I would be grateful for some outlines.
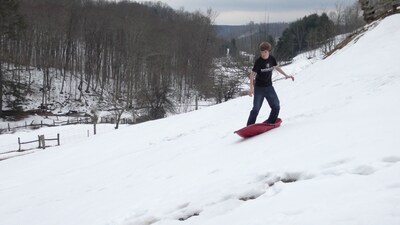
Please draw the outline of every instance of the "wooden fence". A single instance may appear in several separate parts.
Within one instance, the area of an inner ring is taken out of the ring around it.
[[[368,23],[392,13],[395,13],[400,10],[398,9],[400,6],[400,0],[359,0],[361,7],[363,11],[364,20],[368,22]]]
[[[91,119],[89,117],[85,117],[79,118],[81,117],[76,117],[76,119],[71,119],[69,118],[65,121],[59,121],[53,120],[53,122],[47,123],[46,123],[41,120],[40,123],[35,123],[33,120],[29,125],[25,120],[24,125],[16,126],[11,126],[9,122],[7,125],[7,128],[0,128],[0,134],[7,131],[9,132],[12,131],[16,131],[14,130],[25,128],[25,129],[29,128],[34,129],[40,128],[45,126],[48,127],[61,126],[79,124],[88,124],[92,123]]]
[[[54,138],[46,139],[44,135],[38,135],[38,139],[37,140],[21,142],[20,137],[18,137],[18,141],[19,147],[18,151],[22,151],[22,145],[27,144],[35,143],[38,142],[38,148],[46,149],[46,141],[57,141],[57,146],[61,145],[60,144],[60,136],[58,133],[56,138]]]
[[[116,122],[116,119],[114,118],[108,118],[104,117],[106,118],[101,117],[100,119],[100,123],[113,124],[117,123]],[[125,118],[121,118],[120,120],[120,124],[133,124],[134,122],[130,119]]]
[[[49,127],[62,126],[80,124],[91,124],[93,123],[91,118],[89,117],[71,117],[73,118],[69,118],[65,121],[59,121],[53,120],[53,122],[47,123],[40,121],[40,123],[36,123],[33,121],[29,124],[25,121],[23,125],[15,126],[11,126],[9,122],[7,125],[7,128],[0,128],[0,134],[9,131],[7,132],[15,131],[19,129],[26,129],[28,128],[35,129],[43,127]],[[116,119],[112,118],[101,118],[100,124],[101,123],[109,123],[113,124],[116,123]],[[129,119],[123,118],[120,120],[120,124],[133,124],[133,121]]]

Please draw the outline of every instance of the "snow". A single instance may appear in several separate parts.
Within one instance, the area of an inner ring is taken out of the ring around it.
[[[95,136],[73,138],[73,134],[86,133],[88,126],[81,125],[59,128],[45,128],[24,133],[1,135],[1,143],[21,135],[36,135],[43,132],[54,135],[58,132],[72,138],[62,141],[62,145],[26,155],[0,161],[0,224],[11,225],[29,224],[34,225],[74,225],[78,224],[133,225],[173,225],[177,224],[214,225],[228,224],[233,225],[308,225],[313,224],[336,225],[400,225],[400,95],[400,66],[399,62],[400,14],[385,19],[349,45],[327,58],[310,64],[299,62],[286,66],[284,70],[295,75],[296,81],[280,80],[274,84],[281,101],[282,127],[249,139],[242,139],[232,133],[245,124],[252,105],[252,98],[247,96],[196,111],[113,130],[105,125],[98,128],[99,134]],[[265,120],[269,111],[265,102],[258,121]]]

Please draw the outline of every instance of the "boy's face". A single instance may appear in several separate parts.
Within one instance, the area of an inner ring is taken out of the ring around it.
[[[263,59],[267,59],[269,56],[269,51],[267,50],[263,50],[265,51],[259,51],[261,52],[261,56]]]

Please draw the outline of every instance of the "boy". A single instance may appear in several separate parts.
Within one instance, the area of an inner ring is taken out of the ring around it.
[[[269,117],[264,123],[274,124],[278,117],[280,109],[280,103],[277,95],[272,85],[272,71],[275,69],[280,73],[284,75],[287,78],[291,78],[293,82],[295,77],[287,75],[278,65],[275,58],[270,54],[271,48],[271,44],[267,42],[262,42],[259,47],[261,55],[255,62],[251,72],[250,73],[250,85],[249,96],[252,97],[254,93],[253,106],[246,125],[250,125],[255,123],[260,109],[262,105],[264,98],[266,98],[271,110]],[[254,76],[255,78],[255,84],[254,81]]]

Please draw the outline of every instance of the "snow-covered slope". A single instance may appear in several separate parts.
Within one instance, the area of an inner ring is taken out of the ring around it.
[[[178,224],[219,225],[223,224],[236,225],[308,225],[313,224],[336,225],[400,225],[400,65],[398,61],[400,54],[400,14],[385,19],[356,41],[328,58],[318,62],[299,72],[295,64],[284,69],[296,73],[296,81],[280,81],[275,84],[281,103],[282,126],[265,134],[244,140],[234,135],[233,131],[245,125],[253,100],[249,97],[239,98],[226,103],[189,113],[127,127],[83,140],[21,157],[0,161],[0,224],[9,225],[29,224],[34,225],[99,225],[103,224],[128,225],[171,225]],[[259,121],[266,119],[269,110],[265,102]]]

